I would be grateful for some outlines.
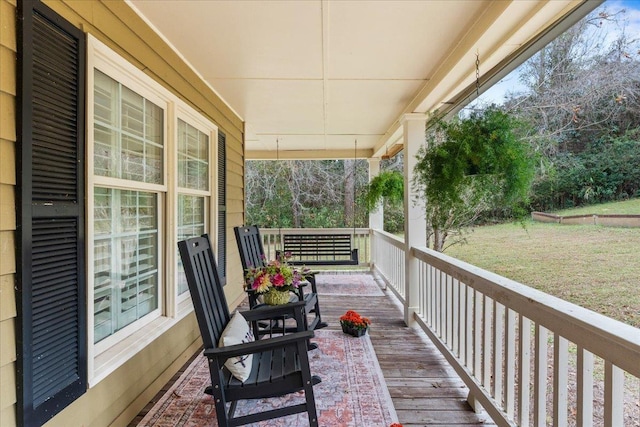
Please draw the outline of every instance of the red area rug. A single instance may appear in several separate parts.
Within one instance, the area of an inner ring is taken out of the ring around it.
[[[372,275],[368,274],[354,274],[344,275],[318,274],[316,280],[318,294],[333,295],[351,295],[368,296],[372,297],[377,296],[385,296],[380,287],[375,281]]]
[[[309,352],[312,373],[321,376],[322,382],[314,387],[316,405],[319,415],[320,427],[387,427],[398,420],[368,335],[360,338],[349,337],[340,331],[322,330],[316,332],[315,340],[320,348]],[[183,426],[217,426],[212,397],[204,394],[204,390],[210,383],[209,373],[205,358],[199,355],[162,398],[149,412],[138,425],[143,426],[168,427]],[[255,408],[266,410],[296,401],[303,402],[302,393],[298,393],[279,398],[239,402],[236,415],[253,412]],[[285,427],[308,426],[308,417],[303,413],[251,425],[263,427]]]

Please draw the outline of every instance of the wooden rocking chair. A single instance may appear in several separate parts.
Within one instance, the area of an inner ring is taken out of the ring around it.
[[[286,335],[223,347],[219,347],[219,341],[231,319],[223,289],[220,281],[208,235],[182,240],[178,245],[202,338],[204,343],[204,354],[208,360],[212,385],[204,391],[214,397],[217,419],[219,427],[238,426],[303,412],[307,412],[310,426],[319,426],[312,386],[322,381],[318,376],[311,376],[307,351],[307,342],[313,335],[313,331],[296,332]],[[305,402],[262,412],[233,417],[239,400],[270,398],[296,392],[304,390]],[[247,321],[256,322],[261,319],[269,319],[286,313],[300,321],[304,313],[304,302],[274,307],[267,307],[241,312]],[[235,378],[224,364],[228,358],[241,357],[252,353],[251,371],[244,383]]]
[[[246,226],[244,227],[235,227],[234,230],[243,268],[245,271],[250,268],[264,265],[266,259],[263,245],[258,226]],[[304,287],[298,288],[297,293],[298,299],[305,302],[306,308],[306,312],[313,315],[313,319],[307,324],[307,328],[311,330],[316,330],[321,328],[328,327],[327,323],[322,321],[316,285],[316,272],[311,272],[306,278],[311,287],[311,292],[304,292]],[[258,297],[260,296],[248,288],[248,293],[249,305],[253,308],[260,304]]]

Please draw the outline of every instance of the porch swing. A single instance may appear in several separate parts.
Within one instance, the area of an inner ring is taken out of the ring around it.
[[[285,234],[281,236],[282,252],[291,254],[289,263],[295,265],[318,266],[338,266],[359,265],[358,249],[352,247],[355,240],[355,197],[357,186],[357,178],[354,176],[354,210],[352,218],[352,222],[353,230],[352,234],[342,233]],[[357,139],[354,144],[354,175],[357,170],[355,165],[357,161]],[[278,257],[280,251],[276,251]]]

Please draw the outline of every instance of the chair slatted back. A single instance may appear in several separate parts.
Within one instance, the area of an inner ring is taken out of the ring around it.
[[[178,242],[178,247],[183,264],[197,319],[205,348],[216,348],[222,332],[230,320],[230,316],[226,299],[220,279],[208,236],[207,234]]]
[[[244,227],[235,227],[234,230],[243,268],[245,271],[252,267],[260,267],[264,265],[265,261],[264,257],[265,255],[264,249],[258,226],[246,226]]]

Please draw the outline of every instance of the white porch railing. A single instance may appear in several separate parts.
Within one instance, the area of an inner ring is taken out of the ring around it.
[[[405,246],[404,241],[392,234],[379,230],[371,230],[372,266],[397,296],[401,303],[405,304]]]
[[[439,348],[470,389],[470,404],[480,403],[498,425],[541,426],[551,425],[560,427],[569,425],[614,427],[640,424],[640,329],[635,328],[426,248],[411,248],[410,255],[418,260],[420,275],[409,285],[418,287],[418,301],[408,303],[418,308],[414,319]],[[404,261],[392,265],[380,252],[401,250],[404,243],[390,234],[374,231],[372,242],[374,256],[373,267],[400,297],[408,293],[397,269],[404,269]]]
[[[283,228],[279,229],[269,228],[261,228],[260,233],[267,259],[275,259],[276,254],[275,252],[281,248],[281,236],[286,234],[291,235],[328,234],[332,235],[341,234],[348,234],[352,235],[352,248],[358,248],[359,266],[369,266],[370,260],[370,228]]]

